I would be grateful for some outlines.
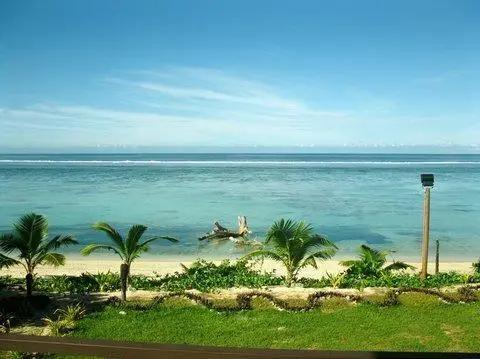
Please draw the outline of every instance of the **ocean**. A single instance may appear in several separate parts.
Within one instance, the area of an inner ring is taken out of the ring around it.
[[[89,229],[95,221],[107,221],[124,233],[131,224],[141,223],[150,227],[147,234],[176,236],[182,241],[176,245],[160,242],[151,247],[151,256],[180,255],[206,258],[237,257],[246,251],[231,243],[215,244],[199,242],[197,238],[210,230],[215,219],[228,228],[236,228],[238,215],[246,215],[253,238],[261,239],[268,228],[275,220],[282,218],[302,219],[311,222],[317,232],[328,236],[340,248],[337,258],[351,258],[363,242],[376,248],[395,250],[394,257],[398,259],[419,261],[422,231],[423,191],[420,181],[420,173],[435,173],[435,183],[431,197],[431,260],[434,256],[435,239],[440,241],[442,259],[452,261],[476,260],[480,255],[480,155],[348,154],[97,154],[13,155],[0,155],[0,232],[8,231],[13,221],[26,212],[33,211],[46,215],[49,220],[51,233],[72,233],[83,243],[108,241],[103,234]],[[77,254],[80,248],[72,246],[69,251]]]

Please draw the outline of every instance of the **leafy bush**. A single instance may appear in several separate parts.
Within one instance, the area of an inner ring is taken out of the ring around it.
[[[389,274],[393,271],[408,269],[414,269],[416,268],[403,262],[396,261],[386,266],[388,255],[394,251],[382,251],[371,248],[364,244],[360,246],[360,254],[358,260],[341,261],[340,264],[347,267],[346,274],[347,276],[351,276],[365,278],[379,278]]]
[[[73,329],[74,325],[74,322],[63,319],[57,318],[59,319],[54,319],[47,317],[43,318],[42,319],[44,323],[47,327],[50,335],[57,336],[64,334]]]
[[[96,281],[98,285],[98,291],[103,292],[107,292],[116,291],[120,290],[121,283],[119,274],[108,271],[109,272],[103,273],[102,272],[95,274],[91,275]]]
[[[480,283],[480,274],[463,274],[455,272],[450,272],[446,273],[440,273],[436,275],[430,275],[423,281],[418,274],[396,273],[384,274],[378,278],[366,278],[362,276],[357,277],[350,275],[345,276],[339,283],[339,288],[355,288],[360,289],[368,287],[387,287],[394,288],[405,287],[428,288],[438,288],[453,285],[473,283]],[[314,279],[304,278],[299,281],[306,287],[320,288],[332,286],[332,282],[330,278]]]
[[[195,289],[206,292],[216,289],[238,287],[260,288],[266,286],[286,284],[284,278],[276,276],[271,273],[265,274],[255,270],[245,261],[231,262],[226,260],[217,265],[211,262],[201,261],[194,262],[190,267],[183,267],[183,271],[163,276],[157,275],[153,277],[142,275],[135,275],[130,277],[130,288],[140,290],[162,290],[174,292]],[[438,288],[452,285],[480,283],[480,273],[465,274],[454,272],[442,273],[428,276],[426,280],[422,280],[418,274],[385,272],[379,277],[366,277],[362,275],[356,276],[343,273],[336,275],[328,275],[320,279],[302,278],[298,281],[306,288],[323,288],[327,287],[342,288],[386,287],[393,288],[407,287],[412,288]],[[120,290],[120,277],[118,273],[107,272],[95,274],[84,273],[80,276],[68,276],[64,275],[39,278],[35,282],[35,290],[47,293],[73,293],[82,294],[94,292],[111,292]],[[0,278],[0,282],[7,286],[22,284],[24,279],[5,276]]]
[[[206,292],[216,288],[246,287],[257,288],[273,285],[279,285],[284,283],[284,278],[275,276],[272,274],[264,274],[254,270],[244,261],[239,261],[233,264],[228,260],[224,260],[218,265],[211,262],[201,261],[194,262],[190,267],[184,267],[184,272],[162,277],[158,282],[161,289],[171,291],[181,291],[191,289],[195,289]]]
[[[68,275],[51,276],[38,279],[35,284],[35,289],[38,291],[50,293],[54,292],[63,293],[71,293],[82,294],[94,292],[98,292],[100,287],[95,277],[85,273],[79,276],[66,276]]]
[[[0,276],[0,290],[6,288],[15,286],[20,285],[24,285],[25,279],[23,278],[15,278],[9,275],[5,275],[7,276]]]
[[[86,313],[85,309],[81,303],[77,303],[76,305],[70,305],[65,308],[61,309],[57,309],[54,313],[58,317],[55,319],[48,317],[43,318],[44,323],[45,323],[49,330],[50,334],[56,336],[64,334],[74,329],[77,321],[82,318]]]
[[[75,305],[70,305],[65,308],[57,309],[54,313],[58,315],[59,318],[62,318],[68,321],[73,322],[79,320],[85,316],[86,312],[85,308],[80,302]]]
[[[151,290],[161,290],[163,281],[160,276],[155,277],[151,277],[143,275],[135,275],[130,277],[130,286],[132,289]]]
[[[472,266],[473,268],[475,273],[480,274],[480,257],[477,262],[473,263],[472,262]]]

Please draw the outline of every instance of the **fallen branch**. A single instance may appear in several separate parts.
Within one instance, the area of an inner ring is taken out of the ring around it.
[[[214,222],[212,231],[199,238],[197,238],[201,241],[206,240],[232,240],[236,242],[236,239],[243,239],[245,242],[248,236],[251,232],[248,227],[247,220],[245,216],[239,216],[238,219],[239,227],[238,231],[231,230],[223,226],[217,221]],[[241,240],[237,242],[242,242]]]

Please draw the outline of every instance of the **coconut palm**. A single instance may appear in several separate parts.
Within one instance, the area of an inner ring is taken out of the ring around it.
[[[356,260],[341,261],[340,264],[347,267],[346,274],[354,276],[368,278],[368,277],[379,278],[384,274],[389,273],[392,271],[406,269],[415,269],[415,267],[399,261],[394,261],[390,265],[385,265],[387,261],[387,256],[394,251],[382,251],[373,249],[366,245],[360,245],[360,258]]]
[[[57,235],[48,240],[48,223],[46,218],[40,214],[32,213],[28,213],[19,218],[13,225],[13,232],[0,234],[0,247],[4,254],[0,254],[0,268],[21,265],[26,269],[26,280],[27,296],[31,296],[33,285],[33,278],[36,267],[40,265],[50,265],[57,266],[64,265],[65,261],[65,256],[54,251],[62,247],[78,243],[71,235]],[[16,254],[17,258],[11,256],[12,252]]]
[[[299,271],[303,268],[310,266],[317,268],[317,264],[316,259],[323,260],[331,258],[336,252],[337,248],[334,243],[330,241],[324,236],[314,233],[312,226],[306,222],[281,219],[273,224],[267,233],[263,248],[251,251],[243,259],[248,259],[254,257],[270,258],[280,262],[284,265],[287,273],[286,280],[286,285],[289,286],[296,281]]]
[[[109,250],[114,252],[119,255],[122,261],[120,268],[121,284],[122,300],[126,301],[126,293],[131,264],[137,258],[144,252],[149,251],[149,244],[157,240],[164,239],[173,242],[178,242],[178,240],[174,238],[165,236],[157,236],[149,238],[140,243],[140,241],[144,233],[147,231],[148,227],[141,225],[133,225],[129,230],[125,239],[111,226],[105,222],[98,222],[92,226],[93,229],[106,233],[112,243],[111,245],[95,244],[91,244],[82,249],[81,253],[84,255],[88,255],[97,250]]]

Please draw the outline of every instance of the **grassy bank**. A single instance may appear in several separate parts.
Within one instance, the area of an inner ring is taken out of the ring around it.
[[[145,311],[126,308],[108,307],[103,311],[91,314],[79,322],[72,336],[81,338],[126,340],[131,341],[245,347],[322,349],[330,350],[447,351],[480,352],[480,303],[466,304],[447,304],[432,296],[421,294],[405,294],[400,296],[401,305],[385,307],[367,303],[354,304],[338,299],[327,300],[321,308],[305,312],[278,311],[262,300],[255,301],[256,309],[249,311],[227,312],[220,313],[193,305],[178,299],[172,299]]]

